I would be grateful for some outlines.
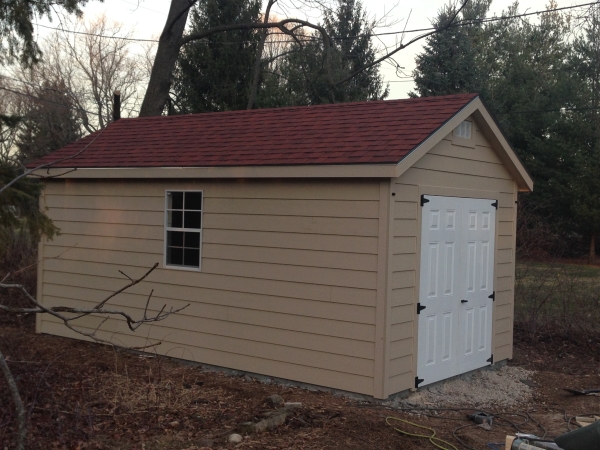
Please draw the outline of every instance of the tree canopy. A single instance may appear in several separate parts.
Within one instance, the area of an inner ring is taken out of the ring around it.
[[[52,20],[52,13],[57,6],[70,14],[81,14],[80,7],[84,6],[90,0],[1,0],[0,5],[0,64],[16,57],[25,65],[31,65],[39,61],[42,53],[35,39],[33,22],[37,18],[46,17]]]
[[[172,91],[173,107],[177,112],[204,112],[242,109],[246,108],[252,80],[252,70],[260,37],[254,30],[234,30],[212,35],[203,40],[193,42],[182,48],[177,63]],[[217,26],[235,23],[251,23],[260,21],[260,0],[200,0],[191,11],[190,24],[190,34]]]
[[[462,13],[462,18],[468,22],[458,29],[451,27],[428,38],[423,53],[417,56],[415,72],[416,90],[413,95],[441,95],[462,92],[479,92],[496,117],[508,139],[533,176],[536,186],[533,193],[521,199],[524,203],[535,204],[538,212],[568,233],[577,232],[591,240],[600,232],[600,185],[600,151],[598,147],[598,77],[600,70],[598,23],[592,18],[598,16],[598,4],[591,8],[583,16],[586,20],[584,25],[566,14],[554,11],[543,14],[538,20],[523,17],[486,23],[476,20],[486,14],[491,2],[487,0],[474,0]],[[433,24],[440,27],[453,9],[450,5],[439,12]],[[513,16],[519,13],[516,2],[502,16]],[[554,9],[557,4],[550,4],[549,9]]]

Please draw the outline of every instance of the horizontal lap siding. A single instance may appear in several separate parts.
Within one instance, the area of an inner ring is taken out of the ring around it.
[[[159,352],[200,362],[368,394],[372,394],[374,370],[379,210],[379,183],[367,181],[337,182],[217,182],[53,181],[47,183],[45,201],[49,215],[61,230],[61,235],[45,244],[41,286],[46,305],[92,305],[127,283],[120,270],[132,277],[139,277],[157,261],[160,266],[144,281],[109,303],[139,316],[150,291],[154,289],[150,309],[156,312],[163,304],[177,308],[189,305],[178,314],[135,334],[130,333],[120,322],[110,320],[103,326],[116,342],[133,346],[144,345],[146,337],[163,342],[158,348]],[[164,204],[167,190],[191,189],[204,191],[202,251],[202,272],[163,268]],[[45,316],[38,330],[71,337],[69,330]],[[89,317],[79,325],[84,329],[93,330],[97,320]]]
[[[391,245],[392,255],[389,269],[391,288],[392,315],[389,322],[390,330],[389,375],[389,394],[408,389],[414,386],[416,362],[417,314],[415,309],[418,295],[419,233],[420,227],[420,194],[429,191],[439,195],[453,195],[442,190],[447,188],[467,192],[475,198],[498,198],[495,274],[496,300],[494,306],[494,360],[500,360],[512,357],[513,284],[514,268],[516,186],[510,175],[479,129],[475,127],[474,139],[476,144],[475,148],[464,147],[452,144],[451,136],[446,137],[418,161],[399,178],[392,180],[392,191],[394,195],[394,209],[393,236]]]

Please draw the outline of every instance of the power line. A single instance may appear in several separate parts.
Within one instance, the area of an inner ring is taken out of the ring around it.
[[[67,33],[75,34],[80,35],[92,36],[110,39],[116,39],[129,41],[142,42],[159,42],[158,40],[148,39],[132,38],[116,36],[104,35],[91,33],[72,30],[68,30],[63,28],[46,26],[47,25],[36,24],[37,27],[40,27],[53,30],[60,31]]]
[[[503,113],[498,114],[518,114],[531,113],[552,112],[557,112],[574,111],[595,110],[599,110],[600,107],[576,107],[568,108],[564,107],[559,109],[536,110],[514,111],[510,111]]]
[[[581,8],[586,6],[599,5],[600,1],[597,1],[581,4],[537,11],[507,16],[492,17],[465,21],[459,21],[450,26],[454,27],[476,25],[536,15],[554,12]],[[115,36],[103,35],[60,28],[37,24],[37,26],[44,28],[68,33],[106,38],[109,39],[117,39],[138,42],[159,42],[158,40],[150,39],[132,38]],[[345,37],[337,36],[330,37],[335,40],[345,40],[363,37],[370,37],[396,35],[428,31],[435,31],[437,27],[424,28],[408,30],[377,33],[368,33]],[[255,41],[246,40],[242,41],[235,41],[221,42],[225,44],[253,43]],[[297,36],[301,41],[313,41],[318,39],[308,36]],[[298,41],[291,39],[278,42],[282,43],[293,43]]]

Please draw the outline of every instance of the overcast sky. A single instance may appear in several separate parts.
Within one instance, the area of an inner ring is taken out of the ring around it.
[[[106,0],[102,3],[92,0],[84,9],[85,18],[92,18],[103,13],[113,20],[121,22],[126,26],[134,29],[134,36],[140,38],[151,38],[159,35],[164,25],[170,4],[170,0],[140,0],[138,6],[138,0]],[[438,11],[448,1],[444,0],[412,1],[402,0],[398,1],[390,0],[364,0],[363,4],[370,17],[379,19],[387,13],[388,28],[380,28],[377,32],[402,31],[406,25],[406,30],[428,27]],[[414,88],[412,81],[397,79],[395,68],[384,64],[381,69],[384,79],[390,83],[390,98],[405,98],[410,90]],[[400,52],[397,58],[398,63],[404,67],[409,75],[415,67],[414,58],[421,50],[422,46],[420,41]],[[520,4],[520,10],[536,11],[545,9],[548,0],[523,0]],[[318,21],[318,14],[314,11],[287,9],[288,17],[308,18],[313,21]],[[499,14],[511,4],[513,0],[493,0],[491,13]],[[585,1],[559,0],[559,7],[585,3]],[[394,44],[394,36],[384,37],[384,42],[388,45]],[[279,0],[290,5],[293,0]],[[280,16],[286,15],[281,11],[274,11]],[[40,29],[40,34],[45,34],[44,30]]]

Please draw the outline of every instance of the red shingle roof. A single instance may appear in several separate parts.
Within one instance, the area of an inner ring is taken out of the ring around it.
[[[94,133],[27,165],[33,167],[75,154],[97,137],[95,141],[77,157],[52,166],[69,168],[148,167],[199,167],[284,165],[397,163],[476,97],[476,93],[449,96],[298,107],[154,117],[123,119],[111,124],[102,132]]]

